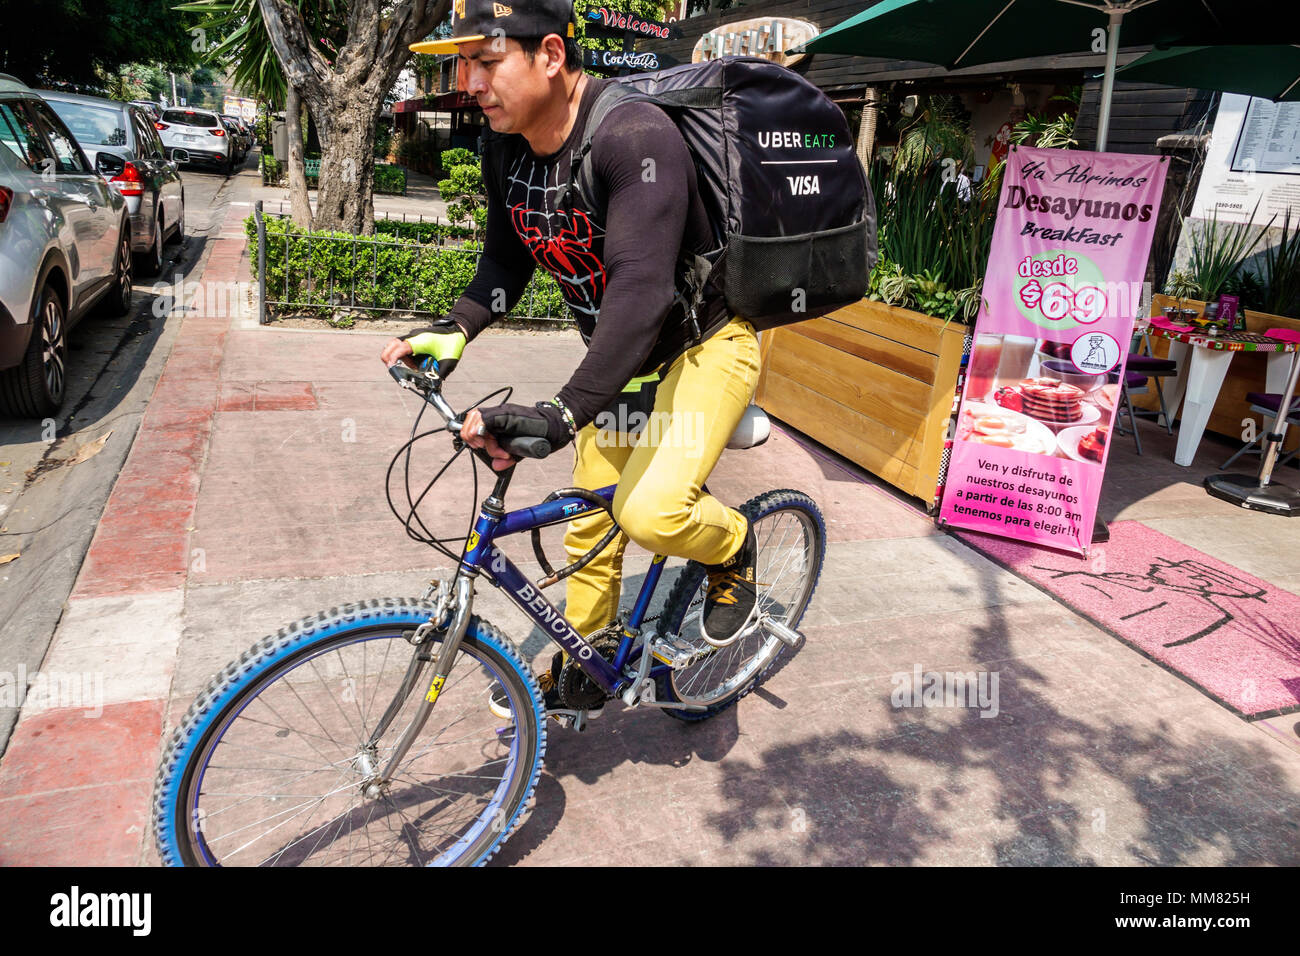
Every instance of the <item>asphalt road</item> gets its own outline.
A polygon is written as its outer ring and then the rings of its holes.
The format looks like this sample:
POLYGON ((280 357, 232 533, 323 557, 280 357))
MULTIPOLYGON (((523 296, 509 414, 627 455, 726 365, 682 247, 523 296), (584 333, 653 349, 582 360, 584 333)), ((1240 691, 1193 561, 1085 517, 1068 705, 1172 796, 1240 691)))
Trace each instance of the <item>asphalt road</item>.
POLYGON ((29 686, 44 658, 116 478, 123 465, 179 327, 180 315, 157 317, 154 313, 156 286, 201 273, 226 205, 245 199, 257 180, 255 155, 250 155, 242 172, 229 178, 201 170, 184 170, 187 234, 182 244, 169 244, 164 268, 157 278, 136 277, 133 310, 118 320, 87 316, 69 335, 68 393, 59 417, 44 421, 0 419, 0 557, 17 553, 20 557, 0 566, 0 756, 6 747, 20 710, 7 704, 22 699, 15 683, 24 668, 29 686), (76 456, 107 435, 99 452, 74 464, 76 456))

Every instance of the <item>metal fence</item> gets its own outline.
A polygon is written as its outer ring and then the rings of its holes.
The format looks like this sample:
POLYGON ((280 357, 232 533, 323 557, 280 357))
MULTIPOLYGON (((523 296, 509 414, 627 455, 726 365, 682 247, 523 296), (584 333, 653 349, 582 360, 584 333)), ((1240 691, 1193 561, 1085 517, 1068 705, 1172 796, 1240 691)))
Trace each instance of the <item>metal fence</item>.
MULTIPOLYGON (((443 315, 476 270, 480 251, 441 236, 427 243, 399 239, 292 232, 288 227, 288 215, 266 215, 262 200, 255 203, 259 305, 259 322, 265 325, 269 313, 316 312, 422 316, 443 315), (285 229, 278 235, 268 237, 267 218, 285 221, 285 229)), ((533 277, 509 318, 536 321, 571 322, 555 282, 539 270, 533 277)))

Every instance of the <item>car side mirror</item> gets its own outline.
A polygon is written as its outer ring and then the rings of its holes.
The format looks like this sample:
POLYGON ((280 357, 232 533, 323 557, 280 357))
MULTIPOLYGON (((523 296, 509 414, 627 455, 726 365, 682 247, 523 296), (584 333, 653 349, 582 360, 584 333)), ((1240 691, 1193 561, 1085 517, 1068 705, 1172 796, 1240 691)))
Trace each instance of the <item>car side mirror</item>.
POLYGON ((189 162, 190 156, 187 150, 177 148, 177 149, 172 150, 171 157, 173 163, 182 164, 189 162))
POLYGON ((108 152, 99 152, 96 157, 95 166, 97 172, 106 178, 111 178, 121 173, 124 169, 125 162, 122 158, 108 152))

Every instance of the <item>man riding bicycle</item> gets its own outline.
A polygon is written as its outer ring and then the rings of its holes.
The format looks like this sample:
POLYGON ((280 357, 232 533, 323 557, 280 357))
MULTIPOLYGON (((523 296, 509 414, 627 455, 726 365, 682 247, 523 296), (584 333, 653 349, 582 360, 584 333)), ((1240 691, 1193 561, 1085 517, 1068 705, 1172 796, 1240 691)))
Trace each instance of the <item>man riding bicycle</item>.
MULTIPOLYGON (((386 344, 381 356, 386 365, 413 356, 433 356, 445 375, 460 358, 465 344, 516 305, 538 264, 556 278, 589 349, 574 374, 552 399, 532 406, 505 404, 470 411, 460 435, 470 446, 486 449, 498 471, 517 462, 498 442, 499 435, 545 437, 552 451, 575 443, 574 484, 588 489, 617 484, 612 513, 623 532, 601 554, 568 578, 566 617, 584 636, 613 622, 619 606, 622 557, 628 538, 649 551, 690 559, 707 566, 709 583, 701 629, 712 643, 724 643, 744 630, 755 606, 755 538, 746 518, 702 490, 750 400, 760 371, 757 337, 749 321, 728 315, 720 295, 707 296, 696 327, 676 294, 681 252, 708 253, 714 244, 691 157, 678 129, 661 109, 644 101, 619 104, 594 133, 589 156, 596 192, 587 209, 580 197, 564 196, 592 103, 610 80, 586 76, 573 34, 572 0, 456 0, 452 38, 412 45, 416 52, 458 54, 459 88, 475 97, 493 132, 485 133, 483 167, 488 206, 484 248, 475 277, 444 319, 386 344), (638 405, 657 426, 632 436, 614 431, 638 405)), ((571 562, 589 552, 609 529, 609 518, 601 512, 571 521, 564 542, 571 562)), ((549 702, 555 691, 543 675, 549 702)))

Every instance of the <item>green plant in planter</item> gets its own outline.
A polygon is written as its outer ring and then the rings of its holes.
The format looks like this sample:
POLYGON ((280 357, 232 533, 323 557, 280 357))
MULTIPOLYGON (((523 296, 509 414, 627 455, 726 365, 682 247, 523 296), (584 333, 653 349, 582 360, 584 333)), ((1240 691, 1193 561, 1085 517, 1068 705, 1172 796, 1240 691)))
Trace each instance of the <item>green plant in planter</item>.
POLYGON ((1165 294, 1176 298, 1180 300, 1197 298, 1200 293, 1199 287, 1189 272, 1177 269, 1172 271, 1165 284, 1165 294))
POLYGON ((1209 220, 1202 222, 1191 234, 1191 251, 1187 271, 1198 290, 1200 298, 1206 301, 1216 300, 1228 282, 1252 253, 1277 216, 1272 218, 1251 237, 1251 223, 1258 208, 1258 202, 1247 223, 1225 224, 1218 223, 1216 210, 1209 220))
POLYGON ((1241 308, 1257 311, 1272 311, 1266 308, 1267 290, 1259 275, 1249 270, 1241 269, 1229 278, 1224 284, 1220 294, 1230 294, 1238 297, 1241 308))
POLYGON ((956 292, 954 300, 956 311, 956 316, 967 322, 973 322, 979 310, 982 300, 982 277, 972 285, 956 292))
POLYGON ((1300 317, 1300 221, 1295 230, 1291 230, 1291 210, 1289 206, 1284 216, 1281 239, 1277 245, 1270 247, 1264 252, 1266 285, 1262 310, 1273 314, 1300 317))

